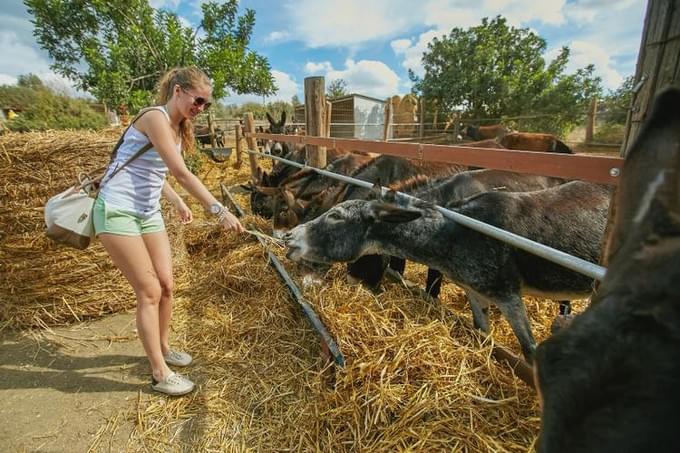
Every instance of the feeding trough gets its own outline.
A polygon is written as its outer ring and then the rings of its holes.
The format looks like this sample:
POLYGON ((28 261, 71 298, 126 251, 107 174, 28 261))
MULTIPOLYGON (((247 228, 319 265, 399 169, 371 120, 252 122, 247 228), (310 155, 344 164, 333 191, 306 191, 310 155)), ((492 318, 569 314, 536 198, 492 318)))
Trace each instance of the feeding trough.
POLYGON ((202 148, 199 150, 209 156, 214 162, 223 163, 227 161, 232 152, 233 147, 217 147, 215 148, 202 148))

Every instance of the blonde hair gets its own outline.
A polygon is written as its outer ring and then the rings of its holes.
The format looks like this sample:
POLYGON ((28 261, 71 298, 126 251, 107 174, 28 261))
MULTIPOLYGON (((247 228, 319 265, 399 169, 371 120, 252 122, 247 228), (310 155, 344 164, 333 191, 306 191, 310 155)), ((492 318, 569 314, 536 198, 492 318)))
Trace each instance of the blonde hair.
MULTIPOLYGON (((156 104, 161 105, 165 105, 172 98, 175 84, 186 90, 202 87, 212 87, 209 77, 201 70, 192 66, 186 67, 174 68, 166 72, 158 81, 156 104)), ((182 141, 182 148, 188 154, 195 152, 195 142, 192 122, 185 118, 180 123, 180 133, 182 141)))

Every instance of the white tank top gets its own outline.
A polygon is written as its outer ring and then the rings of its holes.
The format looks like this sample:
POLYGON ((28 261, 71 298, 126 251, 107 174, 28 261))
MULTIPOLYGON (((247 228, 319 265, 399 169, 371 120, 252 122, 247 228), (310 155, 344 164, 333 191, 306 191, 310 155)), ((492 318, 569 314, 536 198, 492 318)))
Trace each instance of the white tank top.
MULTIPOLYGON (((103 180, 103 185, 98 196, 113 208, 123 210, 141 217, 148 217, 160 210, 160 197, 166 174, 168 169, 161 157, 155 149, 151 148, 127 165, 111 179, 109 175, 140 149, 149 142, 148 137, 134 127, 134 123, 124 135, 124 140, 118 150, 115 158, 109 167, 103 180)), ((162 111, 170 122, 169 115, 163 106, 150 108, 162 111)), ((177 152, 180 153, 181 144, 177 146, 177 152)))

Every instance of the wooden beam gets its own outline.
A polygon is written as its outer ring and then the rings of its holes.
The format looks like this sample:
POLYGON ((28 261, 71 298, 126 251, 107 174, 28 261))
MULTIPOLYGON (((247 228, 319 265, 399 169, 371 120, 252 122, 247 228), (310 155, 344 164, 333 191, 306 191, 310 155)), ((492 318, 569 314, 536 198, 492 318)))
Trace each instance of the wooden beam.
MULTIPOLYGON (((245 129, 246 133, 245 134, 249 150, 257 150, 256 140, 253 135, 255 132, 254 117, 251 112, 247 112, 244 117, 245 129)), ((257 163, 257 159, 255 155, 249 153, 249 160, 251 172, 251 179, 254 183, 258 182, 257 179, 257 171, 258 167, 257 163)))
POLYGON ((242 149, 241 142, 242 136, 241 125, 236 123, 235 128, 235 137, 236 145, 235 143, 236 151, 236 159, 235 168, 240 168, 242 164, 242 149))
POLYGON ((593 142, 594 128, 595 119, 597 107, 597 99, 593 98, 590 103, 587 113, 587 119, 585 135, 585 141, 587 145, 593 142))
POLYGON ((217 147, 215 131, 214 124, 213 116, 211 110, 210 112, 209 110, 207 119, 208 121, 208 127, 210 136, 211 146, 213 149, 217 147))
POLYGON ((385 118, 384 122, 383 141, 387 141, 390 137, 389 135, 392 119, 392 105, 391 98, 388 98, 385 108, 385 118))
POLYGON ((418 104, 419 116, 419 130, 418 134, 420 141, 424 135, 424 105, 425 105, 424 101, 422 97, 420 97, 419 100, 418 104))
POLYGON ((330 101, 326 101, 325 119, 324 128, 325 132, 324 137, 330 137, 331 135, 331 130, 332 108, 332 104, 330 101))
MULTIPOLYGON (((324 136, 324 122, 325 114, 324 112, 326 104, 325 97, 325 81, 324 77, 309 77, 304 79, 305 95, 306 121, 306 134, 313 136, 320 137, 324 136)), ((308 143, 306 149, 306 161, 308 165, 318 168, 322 168, 326 166, 326 148, 323 144, 308 143)))
POLYGON ((316 145, 353 150, 357 150, 434 162, 441 162, 502 170, 570 179, 575 179, 616 186, 620 176, 624 159, 613 157, 536 152, 521 150, 478 148, 461 145, 435 145, 412 143, 402 143, 348 139, 257 133, 253 137, 273 139, 293 143, 316 145))

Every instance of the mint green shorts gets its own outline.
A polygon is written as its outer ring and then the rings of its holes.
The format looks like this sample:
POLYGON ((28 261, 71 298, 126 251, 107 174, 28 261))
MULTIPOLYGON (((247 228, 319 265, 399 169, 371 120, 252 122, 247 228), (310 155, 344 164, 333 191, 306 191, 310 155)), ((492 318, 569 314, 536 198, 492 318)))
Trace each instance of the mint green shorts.
POLYGON ((128 236, 137 236, 150 233, 160 232, 165 230, 164 222, 160 211, 157 211, 149 217, 144 218, 130 212, 109 207, 102 198, 96 198, 93 208, 93 221, 95 233, 97 235, 105 233, 128 236))

